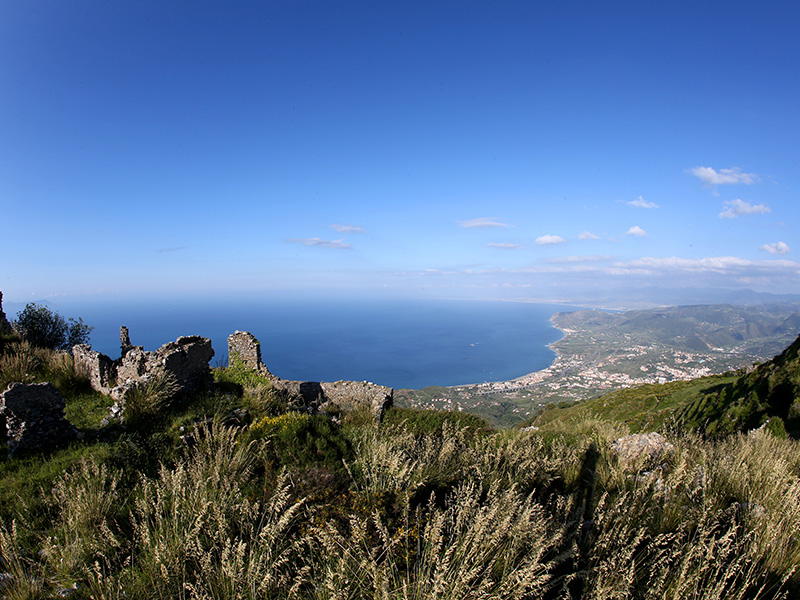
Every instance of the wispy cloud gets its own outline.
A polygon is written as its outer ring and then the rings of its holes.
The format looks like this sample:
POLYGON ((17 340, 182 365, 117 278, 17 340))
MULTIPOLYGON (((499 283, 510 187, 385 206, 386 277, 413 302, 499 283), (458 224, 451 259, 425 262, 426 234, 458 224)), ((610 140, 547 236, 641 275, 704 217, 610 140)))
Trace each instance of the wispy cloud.
POLYGON ((551 264, 565 264, 588 263, 602 262, 614 260, 616 257, 612 255, 575 255, 577 256, 554 257, 542 260, 541 262, 551 264))
POLYGON ((514 243, 487 243, 486 245, 490 247, 502 249, 521 249, 524 247, 520 244, 514 243))
POLYGON ((727 209, 717 215, 721 218, 735 218, 739 216, 751 214, 761 214, 770 213, 771 209, 764 204, 754 205, 740 199, 736 199, 734 200, 725 202, 724 205, 727 209))
POLYGON ((596 240, 601 239, 596 235, 588 231, 583 231, 578 237, 579 240, 596 240))
POLYGON ((327 240, 316 237, 313 238, 290 238, 286 240, 287 242, 300 244, 308 246, 313 246, 325 248, 340 249, 350 249, 352 244, 346 243, 343 239, 337 240, 327 240))
POLYGON ((689 170, 689 171, 703 182, 704 187, 712 187, 720 185, 739 184, 743 184, 747 185, 755 183, 759 177, 756 174, 743 172, 739 167, 724 168, 717 171, 711 167, 699 166, 689 170))
POLYGON ((651 209, 659 208, 659 205, 654 202, 649 201, 645 200, 641 195, 634 200, 627 202, 631 206, 638 208, 642 208, 651 209))
POLYGON ((638 226, 632 226, 626 233, 626 235, 631 235, 639 237, 643 237, 647 235, 647 234, 642 228, 637 225, 638 226))
POLYGON ((511 225, 500 221, 497 217, 483 217, 469 220, 462 220, 457 222, 459 226, 466 228, 506 228, 511 227, 511 225))
POLYGON ((552 235, 548 234, 536 238, 535 243, 538 245, 552 245, 565 243, 567 241, 565 239, 557 235, 552 235))
POLYGON ((359 226, 353 225, 334 224, 329 227, 341 233, 351 234, 354 233, 366 233, 365 229, 359 226))
POLYGON ((781 241, 774 243, 770 244, 766 244, 759 247, 759 250, 763 250, 768 252, 774 255, 784 255, 790 253, 790 247, 785 243, 781 241))

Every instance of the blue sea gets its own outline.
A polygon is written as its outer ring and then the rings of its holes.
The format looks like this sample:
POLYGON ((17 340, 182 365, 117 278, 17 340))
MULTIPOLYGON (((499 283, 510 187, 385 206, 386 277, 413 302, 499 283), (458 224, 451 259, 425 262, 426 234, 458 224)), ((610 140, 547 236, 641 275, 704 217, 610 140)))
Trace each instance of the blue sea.
POLYGON ((185 302, 175 301, 139 303, 118 302, 53 305, 54 309, 67 317, 79 317, 92 326, 91 347, 115 359, 120 355, 119 326, 128 326, 132 343, 151 351, 183 335, 199 335, 210 338, 216 355, 211 366, 224 364, 227 359, 227 336, 237 330, 250 331, 262 344, 262 359, 273 374, 285 379, 321 381, 364 380, 397 388, 420 388, 432 385, 446 386, 512 379, 550 366, 555 356, 548 346, 563 335, 548 321, 553 314, 579 308, 519 302, 454 300, 396 301, 363 301, 209 300, 185 302))

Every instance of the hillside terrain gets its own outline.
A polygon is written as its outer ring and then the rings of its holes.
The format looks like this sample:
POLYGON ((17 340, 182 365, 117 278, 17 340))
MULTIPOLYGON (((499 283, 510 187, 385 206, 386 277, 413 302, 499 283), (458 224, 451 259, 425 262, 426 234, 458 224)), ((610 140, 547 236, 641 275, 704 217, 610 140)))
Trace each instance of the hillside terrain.
POLYGON ((489 382, 451 387, 431 387, 420 390, 398 390, 395 395, 399 404, 421 408, 464 410, 476 413, 499 425, 513 425, 530 417, 549 404, 564 404, 592 398, 611 391, 641 385, 685 380, 720 374, 750 367, 753 363, 770 359, 789 345, 800 333, 800 303, 782 303, 753 306, 715 305, 672 307, 615 313, 590 310, 555 314, 552 319, 555 326, 564 332, 564 337, 550 346, 558 354, 553 364, 546 369, 504 382, 489 382))
POLYGON ((0 598, 144 599, 409 600, 482 598, 486 600, 682 600, 686 598, 749 600, 800 600, 800 444, 797 427, 800 339, 774 359, 744 374, 726 374, 620 390, 563 408, 552 405, 521 427, 499 431, 469 412, 387 408, 378 421, 370 408, 330 414, 300 410, 261 373, 240 362, 214 369, 206 388, 174 396, 159 380, 148 381, 128 396, 117 420, 107 419, 113 399, 93 390, 68 353, 36 348, 5 333, 0 334, 0 373, 3 381, 51 382, 65 400, 65 414, 77 433, 71 441, 24 453, 0 452, 0 598))
POLYGON ((651 384, 617 391, 592 399, 563 407, 549 406, 527 424, 539 428, 547 428, 557 422, 561 428, 566 423, 574 424, 587 419, 598 419, 625 426, 634 432, 658 430, 693 431, 716 437, 765 427, 778 436, 800 438, 800 336, 792 344, 776 357, 746 373, 720 375, 664 384, 651 384))

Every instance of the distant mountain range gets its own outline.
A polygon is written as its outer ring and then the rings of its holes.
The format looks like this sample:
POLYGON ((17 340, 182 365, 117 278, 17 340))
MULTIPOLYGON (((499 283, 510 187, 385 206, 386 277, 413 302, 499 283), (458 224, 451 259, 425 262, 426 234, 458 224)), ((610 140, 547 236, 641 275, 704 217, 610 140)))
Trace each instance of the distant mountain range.
POLYGON ((800 294, 775 294, 755 291, 750 289, 729 289, 696 287, 676 288, 665 288, 653 286, 632 289, 626 288, 584 291, 574 289, 569 298, 556 299, 552 298, 547 300, 568 304, 591 307, 624 310, 653 308, 663 306, 718 304, 749 305, 783 303, 800 303, 800 294))
POLYGON ((553 319, 559 328, 583 330, 606 330, 620 336, 632 336, 687 350, 704 351, 740 346, 747 349, 747 353, 764 356, 777 353, 788 343, 787 336, 792 340, 800 331, 800 301, 753 305, 735 305, 731 304, 679 306, 614 313, 595 311, 581 311, 559 314, 553 319))

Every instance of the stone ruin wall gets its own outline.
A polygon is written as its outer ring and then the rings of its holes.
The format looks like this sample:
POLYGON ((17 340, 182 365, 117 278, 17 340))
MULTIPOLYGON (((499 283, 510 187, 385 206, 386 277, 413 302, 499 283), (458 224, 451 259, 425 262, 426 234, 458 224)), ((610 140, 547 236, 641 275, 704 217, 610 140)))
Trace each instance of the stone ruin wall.
POLYGON ((121 327, 121 344, 122 356, 114 361, 107 356, 91 349, 88 344, 77 345, 73 348, 74 368, 82 370, 88 375, 92 389, 122 401, 131 389, 155 377, 167 377, 175 389, 175 393, 191 391, 200 387, 210 380, 209 362, 214 355, 210 339, 199 336, 184 336, 164 345, 156 351, 146 351, 140 346, 131 345, 127 328, 121 327))
POLYGON ((261 346, 259 340, 249 332, 237 330, 228 337, 228 346, 229 366, 233 365, 237 361, 241 362, 244 366, 258 373, 271 379, 275 378, 269 371, 261 359, 261 346))
POLYGON ((12 329, 11 325, 3 311, 2 304, 2 297, 3 299, 2 291, 0 291, 0 334, 11 333, 12 329))
POLYGON ((301 399, 303 405, 310 410, 332 413, 349 412, 363 406, 369 407, 376 420, 381 420, 384 410, 392 406, 393 400, 393 388, 366 382, 343 381, 333 382, 305 382, 284 380, 272 375, 261 360, 260 342, 249 332, 237 331, 228 338, 229 367, 237 360, 251 369, 267 377, 275 388, 287 392, 296 399, 301 399))

